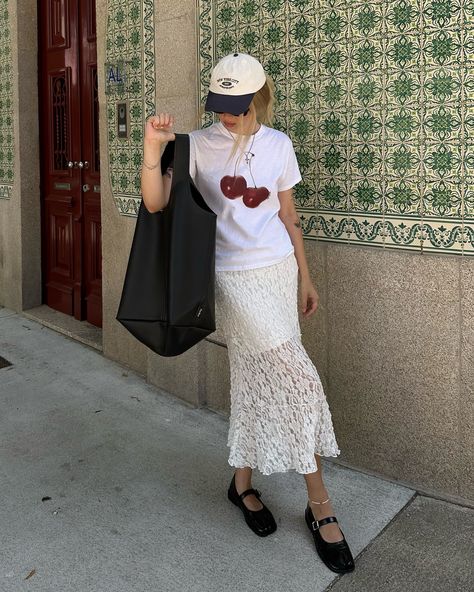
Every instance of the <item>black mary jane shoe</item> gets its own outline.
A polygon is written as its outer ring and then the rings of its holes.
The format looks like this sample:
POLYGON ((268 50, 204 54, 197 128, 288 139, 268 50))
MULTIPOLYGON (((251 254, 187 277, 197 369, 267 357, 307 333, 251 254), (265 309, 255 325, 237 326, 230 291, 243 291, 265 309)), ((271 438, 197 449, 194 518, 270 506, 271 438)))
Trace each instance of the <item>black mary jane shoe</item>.
POLYGON ((336 573, 344 573, 353 571, 355 566, 353 557, 347 542, 341 529, 343 538, 341 541, 331 542, 325 541, 322 537, 319 531, 319 527, 332 522, 338 522, 336 516, 331 516, 316 520, 310 506, 307 505, 305 511, 305 520, 312 534, 317 552, 320 558, 329 569, 336 573))
POLYGON ((259 536, 263 537, 273 533, 276 530, 277 526, 273 516, 269 509, 261 502, 263 506, 260 510, 254 511, 249 509, 243 502, 244 497, 250 494, 253 494, 261 501, 261 492, 253 488, 248 489, 239 494, 238 493, 235 486, 235 472, 228 490, 228 499, 238 507, 240 508, 244 515, 245 520, 248 526, 259 536))

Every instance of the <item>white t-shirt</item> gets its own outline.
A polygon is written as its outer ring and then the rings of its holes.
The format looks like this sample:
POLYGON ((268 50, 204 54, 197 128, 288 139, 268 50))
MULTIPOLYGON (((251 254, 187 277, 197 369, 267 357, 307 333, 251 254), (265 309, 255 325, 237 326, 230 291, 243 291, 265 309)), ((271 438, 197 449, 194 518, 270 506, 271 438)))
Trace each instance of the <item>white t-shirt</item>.
MULTIPOLYGON (((232 159, 226 164, 232 148, 234 134, 219 121, 208 127, 190 132, 190 161, 189 174, 209 207, 216 213, 216 271, 249 269, 270 265, 281 261, 295 250, 285 226, 279 217, 280 203, 277 192, 290 189, 302 179, 291 139, 283 132, 261 124, 259 129, 247 142, 243 149, 249 151, 253 136, 254 140, 251 151, 254 155, 250 161, 250 169, 240 148, 232 159), (221 179, 225 176, 233 177, 236 161, 238 161, 235 175, 244 177, 247 187, 267 188, 270 194, 255 207, 245 206, 244 195, 249 203, 247 193, 233 199, 226 196, 221 188, 221 179)), ((245 181, 241 186, 234 193, 245 191, 245 181)))

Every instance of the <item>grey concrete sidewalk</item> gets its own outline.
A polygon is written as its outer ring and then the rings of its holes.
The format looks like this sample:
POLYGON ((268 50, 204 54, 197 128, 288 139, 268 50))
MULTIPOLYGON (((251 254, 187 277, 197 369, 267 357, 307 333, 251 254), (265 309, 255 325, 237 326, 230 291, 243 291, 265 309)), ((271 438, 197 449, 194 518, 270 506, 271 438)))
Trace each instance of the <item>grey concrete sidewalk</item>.
POLYGON ((140 377, 104 357, 100 353, 8 309, 0 308, 0 355, 12 364, 0 369, 0 519, 2 538, 0 549, 0 592, 70 592, 251 592, 323 591, 328 588, 353 591, 468 590, 472 582, 472 548, 473 510, 421 497, 412 490, 323 460, 326 482, 336 513, 356 560, 355 573, 338 576, 326 568, 317 555, 303 516, 306 499, 303 476, 293 472, 264 476, 254 470, 253 485, 261 490, 278 523, 277 533, 265 538, 257 537, 246 525, 239 510, 227 500, 226 491, 234 470, 227 464, 227 419, 207 410, 190 408, 187 404, 146 384, 140 377))

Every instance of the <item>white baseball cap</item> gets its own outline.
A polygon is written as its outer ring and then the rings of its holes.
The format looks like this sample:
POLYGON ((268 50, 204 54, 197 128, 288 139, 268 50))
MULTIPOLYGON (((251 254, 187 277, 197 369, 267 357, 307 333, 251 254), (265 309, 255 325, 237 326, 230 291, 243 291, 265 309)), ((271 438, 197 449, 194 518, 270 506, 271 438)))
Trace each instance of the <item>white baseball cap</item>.
POLYGON ((263 67, 257 59, 245 53, 233 53, 222 58, 216 65, 212 71, 208 94, 205 106, 205 111, 226 112, 238 115, 246 111, 257 91, 265 85, 266 77, 263 67))

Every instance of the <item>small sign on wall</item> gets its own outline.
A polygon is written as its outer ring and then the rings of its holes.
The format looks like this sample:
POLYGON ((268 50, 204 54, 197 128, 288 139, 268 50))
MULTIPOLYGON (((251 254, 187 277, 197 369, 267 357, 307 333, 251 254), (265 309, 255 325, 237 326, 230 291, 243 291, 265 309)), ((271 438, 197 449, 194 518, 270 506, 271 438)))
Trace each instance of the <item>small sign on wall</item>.
POLYGON ((123 95, 129 92, 129 88, 127 85, 130 60, 117 60, 115 63, 105 62, 105 94, 110 95, 114 94, 119 95, 123 95))
POLYGON ((0 184, 0 198, 10 199, 12 195, 12 185, 0 184))

